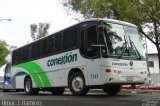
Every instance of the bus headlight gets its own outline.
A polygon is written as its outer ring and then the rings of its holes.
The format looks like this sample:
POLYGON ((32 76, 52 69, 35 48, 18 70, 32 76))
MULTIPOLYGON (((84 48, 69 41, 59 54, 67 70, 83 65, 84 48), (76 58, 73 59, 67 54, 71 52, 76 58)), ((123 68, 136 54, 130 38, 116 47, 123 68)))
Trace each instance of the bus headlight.
POLYGON ((6 86, 8 83, 9 82, 5 82, 6 86))
POLYGON ((141 71, 140 74, 148 74, 148 72, 146 71, 141 71))
POLYGON ((117 73, 117 70, 113 70, 114 73, 117 73))
POLYGON ((109 73, 111 72, 111 69, 106 69, 105 71, 109 73))

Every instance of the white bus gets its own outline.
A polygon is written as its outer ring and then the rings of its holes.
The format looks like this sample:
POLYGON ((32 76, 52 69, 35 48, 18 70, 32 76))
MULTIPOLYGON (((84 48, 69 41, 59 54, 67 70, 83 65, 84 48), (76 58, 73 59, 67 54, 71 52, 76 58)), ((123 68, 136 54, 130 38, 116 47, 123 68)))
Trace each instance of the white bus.
POLYGON ((147 78, 147 70, 146 59, 144 49, 141 42, 141 37, 135 25, 125 22, 116 20, 104 19, 91 19, 82 22, 40 39, 33 42, 17 49, 13 51, 12 56, 12 66, 11 70, 13 87, 16 89, 24 89, 26 94, 37 94, 41 90, 47 90, 56 95, 63 93, 65 88, 68 87, 73 95, 84 95, 92 88, 101 88, 107 93, 112 95, 118 93, 121 89, 121 85, 128 85, 143 84, 147 78))

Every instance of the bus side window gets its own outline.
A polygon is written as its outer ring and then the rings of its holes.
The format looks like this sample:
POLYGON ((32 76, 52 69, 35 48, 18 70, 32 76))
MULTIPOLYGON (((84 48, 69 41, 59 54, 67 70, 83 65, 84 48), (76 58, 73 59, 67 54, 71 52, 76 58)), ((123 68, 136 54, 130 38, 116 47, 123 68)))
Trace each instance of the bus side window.
POLYGON ((18 52, 17 51, 19 50, 15 51, 14 51, 12 55, 13 63, 13 64, 17 64, 18 62, 18 52))
POLYGON ((61 33, 57 33, 59 34, 56 34, 55 39, 55 44, 56 44, 55 48, 55 52, 60 52, 62 47, 62 39, 61 35, 62 37, 61 33))
POLYGON ((72 49, 77 46, 77 28, 76 27, 72 27, 72 28, 67 29, 69 30, 64 31, 63 36, 63 49, 66 50, 72 49))
POLYGON ((47 56, 48 50, 47 52, 48 48, 48 44, 47 46, 48 40, 46 37, 45 39, 43 39, 37 42, 37 49, 34 50, 37 50, 36 57, 43 57, 47 56))
POLYGON ((21 50, 21 55, 22 61, 26 61, 27 59, 27 47, 23 47, 21 50))
POLYGON ((31 59, 33 59, 37 57, 37 46, 35 42, 31 47, 31 59))
POLYGON ((71 28, 70 41, 71 39, 70 44, 70 48, 77 47, 77 27, 72 27, 74 28, 71 28))
POLYGON ((28 56, 27 60, 31 60, 31 46, 29 44, 28 49, 28 56))
POLYGON ((83 56, 85 56, 85 30, 83 28, 80 33, 81 38, 80 45, 80 51, 83 56))
POLYGON ((69 29, 65 31, 64 30, 63 37, 63 50, 66 50, 70 48, 70 41, 71 43, 70 38, 70 29, 69 29))
POLYGON ((97 37, 96 25, 93 26, 91 26, 87 28, 87 50, 86 48, 87 52, 87 57, 96 57, 98 52, 97 51, 97 40, 98 42, 97 37))
POLYGON ((53 34, 50 38, 49 36, 49 45, 48 50, 49 54, 53 54, 55 51, 55 36, 53 34))
POLYGON ((22 62, 21 61, 21 56, 22 58, 21 54, 21 50, 18 50, 18 63, 22 62))
POLYGON ((45 56, 49 55, 48 54, 47 50, 48 52, 48 38, 44 38, 41 43, 43 43, 41 45, 42 57, 45 56))
POLYGON ((40 57, 41 55, 41 42, 39 40, 37 43, 37 57, 40 57))

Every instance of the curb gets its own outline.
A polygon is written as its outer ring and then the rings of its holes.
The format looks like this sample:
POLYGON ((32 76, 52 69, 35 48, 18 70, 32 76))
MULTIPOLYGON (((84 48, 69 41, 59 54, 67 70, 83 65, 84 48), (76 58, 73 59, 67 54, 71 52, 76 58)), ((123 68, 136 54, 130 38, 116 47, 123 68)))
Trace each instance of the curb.
MULTIPOLYGON (((128 89, 130 90, 126 89, 122 89, 120 92, 120 94, 160 94, 160 90, 144 90, 132 89, 128 89)), ((89 93, 106 93, 101 89, 91 89, 90 88, 89 93)), ((65 89, 65 92, 70 92, 70 90, 69 89, 65 89)))

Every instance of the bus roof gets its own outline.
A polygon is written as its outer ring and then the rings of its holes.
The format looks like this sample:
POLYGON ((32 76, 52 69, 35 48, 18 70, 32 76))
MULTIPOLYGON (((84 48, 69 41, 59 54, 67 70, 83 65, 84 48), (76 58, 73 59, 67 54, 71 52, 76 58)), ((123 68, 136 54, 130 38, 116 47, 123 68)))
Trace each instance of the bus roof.
POLYGON ((92 19, 87 19, 81 22, 79 23, 81 23, 89 21, 104 21, 117 24, 120 24, 133 27, 137 28, 137 26, 128 22, 117 20, 113 19, 101 18, 90 18, 92 19))
MULTIPOLYGON (((28 44, 27 44, 15 49, 16 50, 30 44, 40 40, 49 36, 53 34, 57 33, 66 29, 72 27, 81 23, 92 21, 104 21, 112 23, 124 25, 133 27, 137 28, 137 26, 133 24, 123 21, 113 19, 101 18, 90 18, 92 19, 87 19, 80 22, 72 25, 68 27, 64 28, 49 35, 42 37, 41 38, 34 41, 28 44)), ((14 50, 13 49, 13 51, 14 51, 14 50)))

